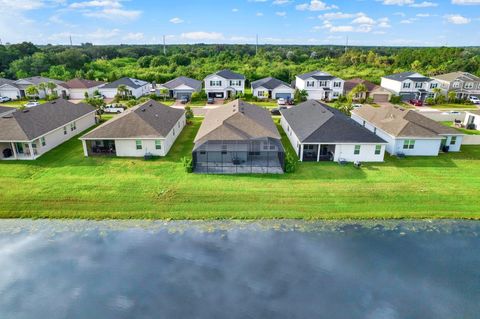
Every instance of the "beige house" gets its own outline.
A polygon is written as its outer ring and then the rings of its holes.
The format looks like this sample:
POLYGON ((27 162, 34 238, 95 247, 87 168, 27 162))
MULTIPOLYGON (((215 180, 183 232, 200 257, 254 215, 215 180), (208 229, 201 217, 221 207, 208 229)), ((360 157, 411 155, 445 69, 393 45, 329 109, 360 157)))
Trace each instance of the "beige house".
POLYGON ((346 80, 344 84, 344 95, 348 95, 355 87, 362 84, 366 87, 367 91, 359 93, 354 96, 354 100, 365 100, 368 98, 372 98, 375 103, 384 102, 389 102, 392 95, 392 92, 384 88, 369 81, 358 78, 353 78, 355 79, 346 80))

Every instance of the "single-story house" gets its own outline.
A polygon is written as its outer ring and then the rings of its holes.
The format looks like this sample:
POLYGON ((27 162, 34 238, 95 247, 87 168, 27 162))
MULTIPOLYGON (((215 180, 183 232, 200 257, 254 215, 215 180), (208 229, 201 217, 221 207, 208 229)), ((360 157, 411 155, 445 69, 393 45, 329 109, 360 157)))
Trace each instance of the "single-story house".
POLYGON ((202 88, 202 82, 195 79, 190 78, 183 76, 177 78, 165 83, 161 85, 160 89, 164 88, 168 90, 170 94, 168 94, 170 98, 181 99, 185 97, 190 100, 193 93, 196 92, 201 92, 202 88))
POLYGON ((353 78, 355 79, 346 80, 344 84, 344 95, 348 95, 353 89, 359 85, 365 85, 366 91, 355 94, 353 98, 355 100, 365 100, 372 97, 374 103, 385 102, 389 102, 392 95, 392 92, 384 88, 369 81, 358 78, 353 78))
POLYGON ((291 108, 281 111, 281 125, 285 132, 291 144, 296 151, 301 161, 337 161, 353 162, 357 161, 364 162, 382 162, 384 159, 384 153, 387 142, 360 125, 344 114, 336 109, 314 100, 309 100, 291 108))
POLYGON ((146 81, 125 77, 110 83, 103 85, 99 90, 101 94, 105 96, 105 98, 114 98, 118 93, 118 86, 124 85, 127 89, 127 95, 132 96, 136 98, 146 95, 150 94, 152 88, 152 84, 146 81))
POLYGON ((235 97, 237 93, 245 93, 245 76, 227 69, 225 69, 209 75, 204 79, 205 85, 205 92, 209 98, 215 98, 224 99, 231 98, 235 97))
POLYGON ((416 111, 393 106, 372 107, 372 106, 365 105, 352 111, 352 119, 383 139, 389 143, 386 148, 387 152, 393 155, 422 156, 436 156, 442 151, 459 152, 461 147, 463 136, 459 131, 436 122, 424 116, 416 111))
POLYGON ((194 141, 193 158, 194 171, 200 173, 222 173, 226 174, 245 173, 266 173, 279 174, 283 173, 285 153, 281 141, 281 137, 268 110, 240 100, 236 100, 227 104, 208 111, 194 141))
POLYGON ((462 123, 467 129, 471 129, 480 130, 480 110, 475 110, 477 111, 466 111, 466 116, 464 122, 462 123))
MULTIPOLYGON (((20 98, 24 98, 28 97, 26 93, 27 87, 32 86, 37 86, 42 83, 53 83, 57 86, 54 90, 58 97, 66 98, 68 95, 68 88, 64 87, 64 82, 57 80, 44 77, 40 76, 33 76, 35 77, 23 78, 16 81, 15 80, 15 84, 18 88, 18 94, 20 98)), ((38 89, 38 97, 42 99, 45 98, 45 95, 51 93, 49 89, 46 89, 46 91, 38 89)))
POLYGON ((3 78, 0 78, 0 97, 7 97, 13 100, 16 100, 20 98, 20 90, 18 86, 16 85, 14 80, 7 79, 3 78))
POLYGON ((62 85, 67 88, 69 94, 69 98, 73 100, 81 100, 85 99, 85 94, 88 94, 88 97, 92 97, 96 91, 100 89, 105 83, 105 82, 89 80, 81 79, 73 79, 66 82, 62 85))
POLYGON ((291 85, 286 83, 282 81, 271 77, 267 77, 253 82, 251 84, 253 96, 254 96, 260 99, 278 99, 283 98, 287 100, 290 100, 294 98, 294 90, 291 85))
POLYGON ((82 142, 85 156, 106 155, 125 157, 166 156, 172 146, 186 124, 185 111, 180 109, 169 107, 153 100, 150 100, 146 102, 128 110, 96 128, 80 138, 82 142))
POLYGON ((63 99, 58 99, 38 106, 23 110, 15 109, 0 111, 0 159, 5 160, 33 160, 83 131, 95 125, 96 121, 96 110, 91 106, 83 103, 75 104, 63 99))

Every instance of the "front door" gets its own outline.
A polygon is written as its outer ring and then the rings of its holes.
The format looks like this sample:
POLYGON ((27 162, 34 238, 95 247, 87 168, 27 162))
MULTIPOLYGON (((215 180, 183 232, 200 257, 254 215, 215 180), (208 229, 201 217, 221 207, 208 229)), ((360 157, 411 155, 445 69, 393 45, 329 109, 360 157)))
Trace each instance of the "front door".
POLYGON ((22 143, 15 143, 16 151, 19 154, 24 154, 24 150, 23 145, 22 143))
POLYGON ((442 139, 440 147, 440 151, 443 151, 445 147, 447 144, 447 139, 446 137, 442 139))

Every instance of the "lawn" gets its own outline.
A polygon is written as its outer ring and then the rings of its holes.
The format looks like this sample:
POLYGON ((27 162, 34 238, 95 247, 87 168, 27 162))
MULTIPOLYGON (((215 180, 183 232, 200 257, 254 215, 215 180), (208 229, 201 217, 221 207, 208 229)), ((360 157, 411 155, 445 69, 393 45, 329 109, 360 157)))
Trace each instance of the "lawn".
POLYGON ((0 217, 7 218, 21 217, 42 218, 84 218, 97 219, 120 218, 203 219, 326 218, 464 218, 480 219, 480 147, 464 147, 462 153, 443 154, 437 158, 413 158, 399 159, 388 157, 385 163, 367 164, 359 170, 350 165, 342 167, 335 163, 300 163, 295 173, 282 175, 254 175, 234 176, 186 174, 179 159, 190 154, 193 145, 192 141, 201 122, 197 118, 193 125, 187 126, 166 158, 155 160, 95 157, 84 159, 81 144, 77 139, 72 139, 33 162, 0 162, 0 217))
POLYGON ((451 127, 455 129, 464 134, 471 135, 480 135, 480 131, 478 130, 467 130, 469 129, 455 127, 453 122, 449 121, 440 122, 440 123, 446 126, 451 127))
MULTIPOLYGON (((14 101, 5 102, 0 104, 0 106, 13 107, 19 108, 23 106, 25 104, 29 102, 25 100, 12 100, 14 101)), ((40 100, 35 100, 37 101, 41 104, 46 103, 46 100, 42 99, 38 99, 40 100)))
POLYGON ((474 105, 460 104, 447 103, 445 104, 431 105, 430 107, 434 109, 445 110, 472 110, 478 109, 478 107, 474 105))

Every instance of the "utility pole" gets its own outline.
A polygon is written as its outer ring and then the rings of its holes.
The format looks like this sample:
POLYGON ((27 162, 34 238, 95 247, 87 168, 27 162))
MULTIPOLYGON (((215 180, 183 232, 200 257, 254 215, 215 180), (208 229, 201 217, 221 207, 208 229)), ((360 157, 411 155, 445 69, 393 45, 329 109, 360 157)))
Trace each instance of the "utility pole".
POLYGON ((165 56, 166 54, 166 38, 164 34, 163 36, 163 52, 165 56))
POLYGON ((258 53, 258 34, 256 34, 256 44, 255 48, 256 52, 256 56, 258 53))
POLYGON ((69 37, 70 42, 70 46, 73 47, 73 44, 71 34, 69 37))
POLYGON ((345 54, 346 53, 348 49, 349 39, 348 34, 346 37, 345 54))

